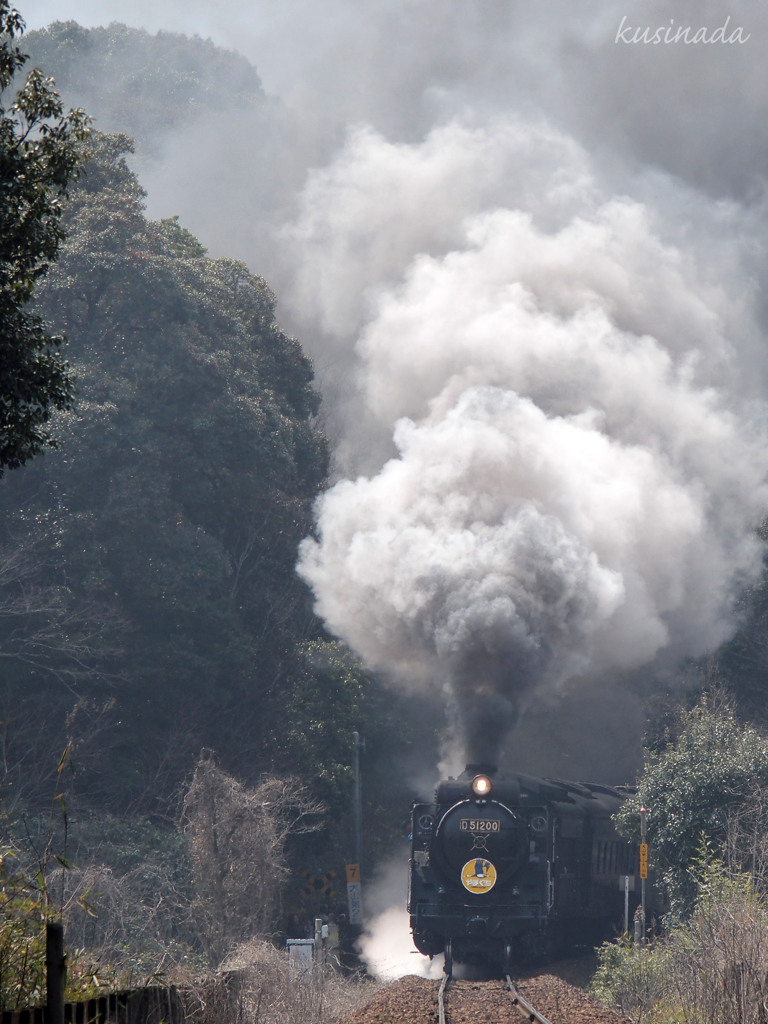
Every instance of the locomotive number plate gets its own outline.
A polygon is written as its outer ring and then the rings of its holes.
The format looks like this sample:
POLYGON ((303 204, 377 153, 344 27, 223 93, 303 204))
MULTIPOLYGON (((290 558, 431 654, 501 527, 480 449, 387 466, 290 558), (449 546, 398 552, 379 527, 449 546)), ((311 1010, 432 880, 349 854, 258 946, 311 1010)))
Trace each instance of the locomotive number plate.
POLYGON ((460 821, 460 830, 476 833, 481 832, 501 832, 501 823, 499 820, 487 819, 466 819, 462 818, 460 821))

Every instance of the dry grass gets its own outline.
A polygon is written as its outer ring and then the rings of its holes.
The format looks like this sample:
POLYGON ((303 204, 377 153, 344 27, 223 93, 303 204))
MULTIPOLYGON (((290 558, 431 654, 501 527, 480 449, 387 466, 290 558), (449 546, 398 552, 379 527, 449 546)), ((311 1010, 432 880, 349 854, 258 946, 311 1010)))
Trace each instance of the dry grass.
POLYGON ((202 986, 196 998, 198 1003, 188 1019, 194 1019, 195 1024, 330 1024, 347 1016, 370 999, 376 984, 362 977, 345 975, 330 958, 322 969, 317 965, 310 971, 302 973, 290 962, 287 951, 278 949, 266 942, 254 939, 237 947, 225 961, 215 983, 202 986))

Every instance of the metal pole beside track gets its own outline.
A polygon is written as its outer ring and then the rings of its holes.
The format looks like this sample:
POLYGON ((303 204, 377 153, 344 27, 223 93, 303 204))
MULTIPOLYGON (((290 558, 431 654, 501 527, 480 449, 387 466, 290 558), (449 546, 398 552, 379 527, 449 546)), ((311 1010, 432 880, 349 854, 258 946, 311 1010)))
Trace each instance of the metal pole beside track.
POLYGON ((642 927, 641 944, 644 944, 646 940, 646 891, 647 869, 646 819, 647 811, 643 806, 640 811, 641 825, 641 849, 645 854, 641 869, 641 923, 642 927))
POLYGON ((361 878, 362 876, 362 793, 360 773, 360 757, 361 739, 359 734, 356 730, 352 735, 353 739, 352 763, 354 779, 354 824, 355 860, 359 867, 361 878))

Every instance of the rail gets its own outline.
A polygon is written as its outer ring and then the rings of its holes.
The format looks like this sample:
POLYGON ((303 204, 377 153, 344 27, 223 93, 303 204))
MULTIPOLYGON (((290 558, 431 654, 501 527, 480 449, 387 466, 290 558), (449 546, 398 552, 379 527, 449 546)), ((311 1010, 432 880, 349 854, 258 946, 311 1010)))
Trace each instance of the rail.
POLYGON ((446 1024, 445 1018, 444 995, 450 978, 450 974, 444 974, 440 983, 438 991, 438 1024, 446 1024))
MULTIPOLYGON (((506 982, 513 1004, 524 1017, 533 1024, 550 1024, 549 1020, 526 1001, 517 990, 509 975, 506 975, 506 982)), ((452 976, 445 973, 441 980, 438 990, 438 1024, 446 1024, 445 1007, 445 994, 452 976)))
POLYGON ((517 991, 509 975, 507 975, 506 980, 513 1004, 521 1013, 525 1017, 533 1024, 550 1024, 549 1020, 542 1014, 533 1008, 517 991))

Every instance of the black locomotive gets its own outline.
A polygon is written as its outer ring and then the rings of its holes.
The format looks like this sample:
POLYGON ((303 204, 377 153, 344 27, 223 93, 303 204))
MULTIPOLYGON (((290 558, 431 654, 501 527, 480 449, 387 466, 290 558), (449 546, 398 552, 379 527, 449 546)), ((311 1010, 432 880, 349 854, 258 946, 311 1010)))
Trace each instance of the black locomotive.
POLYGON ((445 972, 451 973, 453 962, 486 964, 508 970, 512 963, 554 953, 586 940, 596 943, 622 925, 629 890, 629 912, 634 913, 639 901, 637 847, 618 836, 610 819, 629 791, 605 786, 549 780, 522 775, 500 776, 494 767, 470 764, 460 778, 439 783, 434 804, 413 804, 408 910, 416 949, 429 956, 445 953, 445 972))

